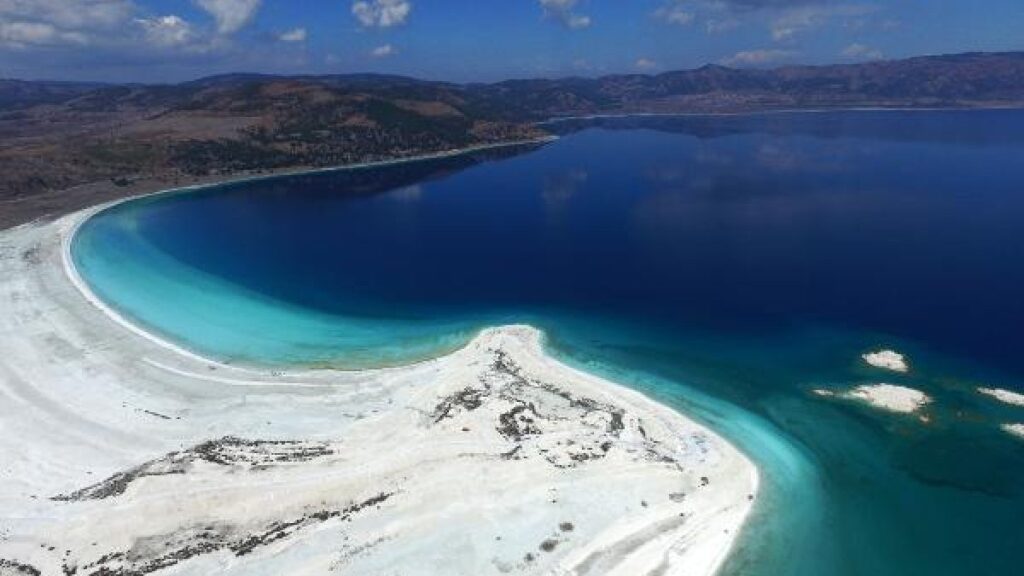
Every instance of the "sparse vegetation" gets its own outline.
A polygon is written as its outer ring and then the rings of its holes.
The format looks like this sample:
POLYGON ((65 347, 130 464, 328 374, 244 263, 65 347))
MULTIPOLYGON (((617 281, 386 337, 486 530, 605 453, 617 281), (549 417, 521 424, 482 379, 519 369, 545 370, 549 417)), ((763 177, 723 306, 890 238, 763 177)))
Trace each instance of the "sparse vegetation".
POLYGON ((333 166, 404 157, 493 143, 531 139, 546 135, 534 122, 560 116, 639 112, 707 112, 864 106, 913 107, 1011 106, 1024 104, 1024 53, 977 53, 847 65, 756 70, 711 66, 656 75, 630 75, 552 80, 519 80, 488 84, 462 85, 374 75, 303 77, 228 75, 168 86, 118 86, 91 84, 0 81, 0 199, 24 200, 87 183, 103 182, 131 193, 127 183, 149 178, 174 183, 179 179, 268 172, 273 170, 333 166))

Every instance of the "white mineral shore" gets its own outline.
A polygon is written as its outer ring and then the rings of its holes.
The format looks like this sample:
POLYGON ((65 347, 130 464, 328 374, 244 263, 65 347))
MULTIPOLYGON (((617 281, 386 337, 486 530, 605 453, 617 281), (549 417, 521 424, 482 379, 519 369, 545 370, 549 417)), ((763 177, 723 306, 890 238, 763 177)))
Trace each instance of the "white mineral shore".
POLYGON ((758 486, 757 468, 741 453, 709 430, 636 392, 561 364, 544 353, 540 333, 526 326, 486 329, 464 348, 445 357, 404 367, 354 372, 319 370, 272 371, 221 364, 183 353, 114 320, 76 287, 66 271, 66 238, 85 214, 78 213, 51 223, 35 223, 0 233, 0 570, 0 574, 68 573, 288 575, 313 574, 596 574, 713 574, 727 555, 752 506, 758 486))
POLYGON ((1020 406, 1024 406, 1024 394, 1019 393, 1003 389, 993 388, 978 388, 979 393, 992 397, 1002 402, 1013 405, 1020 406))
POLYGON ((892 350, 880 350, 880 351, 863 354, 862 357, 865 362, 871 366, 888 370, 903 373, 908 372, 909 368, 905 356, 892 350))
POLYGON ((914 413, 933 401, 928 395, 918 390, 901 386, 888 384, 861 385, 846 393, 848 397, 865 401, 871 405, 886 410, 902 413, 914 413))
POLYGON ((1004 431, 1021 439, 1024 440, 1024 424, 1020 423, 1014 424, 1003 424, 1001 427, 1004 431))
POLYGON ((873 384, 871 385, 862 385, 845 392, 837 392, 825 389, 815 389, 812 393, 821 396, 863 401, 874 407, 900 413, 914 413, 933 401, 926 393, 915 389, 889 384, 873 384))

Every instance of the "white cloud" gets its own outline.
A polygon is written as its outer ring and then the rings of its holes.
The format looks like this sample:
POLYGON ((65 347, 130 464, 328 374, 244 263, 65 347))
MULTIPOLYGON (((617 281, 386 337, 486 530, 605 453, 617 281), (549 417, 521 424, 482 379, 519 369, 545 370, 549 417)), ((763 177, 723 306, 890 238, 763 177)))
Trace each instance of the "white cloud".
POLYGON ((307 30, 300 27, 280 33, 277 37, 279 41, 292 43, 297 42, 304 42, 308 36, 307 30))
POLYGON ((785 40, 804 30, 820 26, 827 18, 818 6, 791 10, 776 18, 771 25, 771 31, 773 39, 777 41, 785 40))
POLYGON ((0 0, 0 44, 13 47, 24 47, 36 45, 88 44, 99 38, 107 37, 109 32, 129 18, 136 8, 130 0, 0 0))
POLYGON ((85 44, 89 40, 81 33, 62 31, 49 24, 26 22, 0 22, 0 44, 15 48, 25 48, 31 46, 39 46, 65 44, 85 44))
POLYGON ((572 10, 579 0, 539 0, 542 7, 546 10, 561 12, 567 12, 572 10))
POLYGON ((800 6, 785 10, 771 22, 771 31, 773 39, 777 41, 783 41, 788 40, 800 33, 822 27, 835 18, 840 17, 856 17, 865 15, 877 10, 875 6, 863 5, 838 4, 840 5, 814 5, 800 6))
POLYGON ((710 19, 706 22, 705 27, 708 34, 717 34, 727 32, 736 29, 741 25, 740 21, 734 18, 724 18, 722 19, 710 19))
POLYGON ((166 47, 180 46, 189 43, 193 38, 193 32, 191 26, 188 22, 176 15, 168 15, 145 19, 136 19, 135 21, 143 30, 147 41, 155 46, 166 47))
POLYGON ((657 67, 657 63, 654 61, 647 58, 639 58, 635 63, 635 68, 642 70, 649 70, 653 69, 657 67))
POLYGON ((102 28, 114 26, 124 21, 136 8, 130 0, 0 0, 0 20, 6 23, 19 22, 31 22, 51 25, 56 29, 70 30, 102 28))
POLYGON ((666 23, 683 26, 688 25, 693 22, 695 18, 695 14, 684 6, 683 2, 678 0, 674 0, 654 11, 654 17, 666 23))
POLYGON ((853 43, 846 47, 841 53, 845 57, 860 60, 875 60, 882 59, 885 55, 879 50, 860 43, 853 43))
POLYGON ((194 2, 213 17, 216 23, 218 32, 222 34, 232 34, 249 24, 260 7, 262 0, 194 0, 194 2))
POLYGON ((763 20, 768 18, 764 12, 771 11, 778 14, 780 7, 785 8, 785 2, 776 3, 771 0, 760 2, 756 0, 741 0, 737 1, 721 0, 661 0, 662 4, 651 15, 656 19, 667 24, 679 26, 687 26, 697 24, 704 28, 707 34, 718 34, 733 30, 749 19, 763 20))
POLYGON ((544 11, 545 16, 560 23, 564 26, 571 29, 582 29, 589 28, 592 23, 592 19, 588 15, 577 13, 576 8, 579 0, 538 0, 544 11))
POLYGON ((787 50, 771 49, 761 49, 757 50, 741 51, 732 56, 722 60, 723 64, 735 66, 762 66, 775 63, 789 59, 796 55, 796 52, 787 50))
POLYGON ((881 22, 880 27, 884 30, 888 31, 893 30, 900 28, 901 24, 900 20, 894 19, 886 19, 881 22))
POLYGON ((404 24, 407 20, 412 9, 412 3, 408 0, 360 0, 353 3, 351 9, 353 16, 365 27, 372 27, 387 28, 404 24))
POLYGON ((586 15, 571 15, 566 24, 571 29, 582 29, 587 28, 593 23, 590 17, 586 15))
POLYGON ((371 51, 371 55, 376 58, 382 58, 390 56, 397 54, 397 49, 393 45, 389 44, 385 44, 375 48, 371 51))

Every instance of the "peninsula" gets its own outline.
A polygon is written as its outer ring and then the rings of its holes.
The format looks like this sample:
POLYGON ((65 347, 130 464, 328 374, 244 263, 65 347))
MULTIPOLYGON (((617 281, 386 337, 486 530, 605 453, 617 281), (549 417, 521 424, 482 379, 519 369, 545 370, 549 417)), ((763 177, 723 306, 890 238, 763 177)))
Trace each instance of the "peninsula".
POLYGON ((669 573, 712 575, 729 551, 757 496, 758 471, 744 455, 707 429, 633 391, 566 366, 545 355, 540 332, 522 325, 488 329, 451 355, 405 367, 353 372, 326 370, 273 370, 224 364, 176 349, 103 307, 78 278, 67 252, 69 237, 92 209, 46 223, 35 223, 0 232, 0 373, 3 473, 0 477, 0 566, 5 574, 149 574, 173 567, 177 574, 287 574, 336 572, 349 574, 528 573, 616 574, 669 573))

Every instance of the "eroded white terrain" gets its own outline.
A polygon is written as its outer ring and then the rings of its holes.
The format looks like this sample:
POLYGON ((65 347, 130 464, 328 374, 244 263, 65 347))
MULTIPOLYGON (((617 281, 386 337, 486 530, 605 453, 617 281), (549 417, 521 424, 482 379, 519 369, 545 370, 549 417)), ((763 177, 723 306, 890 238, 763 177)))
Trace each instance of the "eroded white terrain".
POLYGON ((522 325, 486 330, 463 349, 440 359, 400 368, 356 372, 320 371, 275 372, 230 366, 179 353, 116 322, 84 298, 65 274, 62 241, 81 214, 0 233, 0 514, 0 574, 475 574, 712 574, 728 552, 755 498, 758 472, 748 459, 712 432, 637 393, 560 364, 543 353, 540 333, 522 325))

